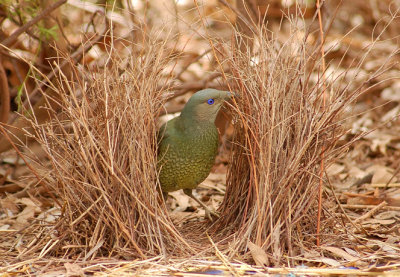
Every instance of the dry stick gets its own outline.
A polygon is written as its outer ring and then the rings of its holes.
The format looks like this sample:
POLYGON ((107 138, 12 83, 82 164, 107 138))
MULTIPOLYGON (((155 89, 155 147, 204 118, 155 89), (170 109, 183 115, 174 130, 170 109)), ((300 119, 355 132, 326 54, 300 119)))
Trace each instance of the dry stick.
MULTIPOLYGON (((25 33, 29 36, 38 41, 40 41, 40 38, 36 35, 32 31, 28 29, 29 30, 25 30, 25 33)), ((15 24, 15 25, 20 26, 22 25, 21 20, 17 21, 16 19, 11 16, 6 17, 15 24)), ((26 50, 25 48, 24 50, 26 50)))
MULTIPOLYGON (((322 108, 325 112, 326 100, 326 87, 324 75, 325 73, 325 57, 323 45, 324 41, 324 34, 322 22, 321 9, 320 0, 317 0, 318 19, 319 23, 321 42, 320 47, 322 63, 322 74, 321 79, 322 77, 323 100, 323 106, 322 108)), ((323 183, 324 161, 324 156, 325 148, 326 147, 322 146, 320 174, 318 192, 319 190, 318 203, 317 228, 316 235, 317 239, 316 240, 316 245, 320 247, 320 232, 322 205, 322 197, 323 183)))
POLYGON ((394 173, 393 173, 391 177, 387 182, 385 187, 383 188, 387 189, 389 186, 389 185, 396 175, 399 173, 400 169, 400 164, 396 169, 394 173))
POLYGON ((370 184, 369 186, 376 188, 398 188, 400 187, 400 183, 376 183, 374 184, 370 184))
MULTIPOLYGON (((369 205, 353 204, 343 204, 341 205, 343 208, 352 209, 373 209, 378 206, 374 205, 369 205)), ((391 210, 396 211, 400 211, 400 207, 396 206, 384 206, 380 209, 389 211, 391 210)))
POLYGON ((49 6, 45 9, 37 16, 22 26, 14 32, 14 33, 0 43, 7 47, 11 46, 17 39, 21 34, 27 30, 46 16, 54 10, 58 8, 60 6, 67 2, 67 0, 61 0, 49 6))
POLYGON ((8 81, 6 73, 4 69, 2 60, 2 56, 0 53, 0 69, 1 89, 1 93, 0 97, 1 101, 0 122, 5 123, 9 122, 8 121, 9 114, 10 110, 10 94, 8 85, 8 81))
POLYGON ((215 250, 215 253, 216 255, 221 261, 226 268, 227 269, 232 273, 232 275, 236 276, 240 276, 236 269, 235 269, 223 254, 218 248, 215 244, 210 236, 206 233, 207 238, 208 238, 215 250))
POLYGON ((378 205, 366 213, 355 220, 354 219, 354 223, 359 223, 364 220, 370 217, 374 214, 379 210, 384 207, 387 206, 388 203, 385 200, 378 205))
MULTIPOLYGON (((329 24, 328 25, 327 32, 328 34, 333 24, 334 18, 336 18, 339 8, 343 0, 340 0, 331 18, 332 18, 329 24)), ((307 30, 303 40, 305 44, 310 33, 311 25, 311 24, 307 30)), ((315 62, 316 64, 317 59, 313 59, 311 65, 310 63, 311 68, 314 68, 315 62)), ((309 73, 307 78, 305 82, 304 81, 305 84, 309 83, 309 79, 311 78, 311 73, 309 73)), ((320 44, 320 48, 322 48, 326 38, 325 37, 321 38, 323 39, 321 43, 320 44)), ((315 19, 318 14, 318 8, 314 16, 313 17, 312 21, 313 23, 315 19)), ((314 52, 315 53, 321 50, 322 49, 314 49, 316 50, 312 52, 310 56, 314 56, 314 52)))

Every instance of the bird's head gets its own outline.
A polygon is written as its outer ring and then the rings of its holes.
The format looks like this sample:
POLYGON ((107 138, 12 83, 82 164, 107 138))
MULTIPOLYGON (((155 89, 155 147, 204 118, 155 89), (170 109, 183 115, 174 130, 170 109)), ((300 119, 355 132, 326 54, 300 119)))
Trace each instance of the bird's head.
POLYGON ((234 95, 228 91, 222 91, 214 89, 205 89, 197 92, 189 99, 181 113, 181 116, 186 119, 193 120, 197 122, 210 122, 214 123, 218 112, 222 105, 225 101, 230 99, 234 95))

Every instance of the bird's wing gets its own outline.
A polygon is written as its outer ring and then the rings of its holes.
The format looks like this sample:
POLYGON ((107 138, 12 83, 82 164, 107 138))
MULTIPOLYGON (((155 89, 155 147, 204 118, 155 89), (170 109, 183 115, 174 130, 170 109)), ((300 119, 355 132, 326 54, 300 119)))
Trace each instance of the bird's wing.
POLYGON ((168 150, 170 146, 176 139, 179 135, 180 133, 178 129, 177 129, 178 118, 174 118, 163 124, 158 131, 157 137, 158 141, 158 154, 161 155, 165 155, 168 150))
POLYGON ((158 131, 157 137, 158 139, 158 143, 159 145, 162 141, 166 141, 170 139, 168 138, 175 136, 178 131, 177 129, 177 125, 178 117, 177 117, 168 121, 162 125, 158 131))
POLYGON ((167 132, 166 133, 167 129, 167 122, 163 124, 159 129, 157 133, 157 140, 159 146, 161 142, 164 138, 165 138, 169 136, 167 132))

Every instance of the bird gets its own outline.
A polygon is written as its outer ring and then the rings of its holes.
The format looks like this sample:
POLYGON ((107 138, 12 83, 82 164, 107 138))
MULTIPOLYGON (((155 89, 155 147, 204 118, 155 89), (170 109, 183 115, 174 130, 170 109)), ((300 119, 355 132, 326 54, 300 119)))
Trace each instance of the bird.
POLYGON ((216 212, 209 209, 206 205, 193 195, 193 190, 202 182, 207 178, 214 164, 219 145, 219 136, 218 131, 215 125, 215 120, 220 109, 225 102, 235 95, 234 93, 209 88, 198 91, 194 94, 190 98, 179 115, 163 124, 158 131, 158 145, 157 168, 159 175, 158 177, 162 193, 165 200, 167 199, 168 193, 182 189, 185 194, 194 200, 205 209, 205 213, 206 217, 212 220, 211 215, 218 216, 216 212))

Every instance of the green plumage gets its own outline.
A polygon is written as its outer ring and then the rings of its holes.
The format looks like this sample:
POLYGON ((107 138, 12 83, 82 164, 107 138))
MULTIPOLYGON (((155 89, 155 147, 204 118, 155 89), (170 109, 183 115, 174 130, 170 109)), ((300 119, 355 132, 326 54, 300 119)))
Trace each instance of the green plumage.
POLYGON ((159 178, 163 192, 170 192, 182 189, 194 189, 208 176, 214 163, 218 148, 218 133, 214 124, 207 124, 196 130, 187 130, 181 122, 179 116, 169 121, 161 130, 160 134, 165 130, 164 136, 159 147, 159 156, 161 168, 159 178))
POLYGON ((232 95, 228 92, 211 89, 206 89, 196 93, 191 97, 179 116, 165 123, 159 130, 159 144, 158 159, 159 179, 162 191, 165 193, 183 189, 185 193, 192 197, 191 190, 195 188, 208 176, 215 161, 218 149, 218 132, 214 122, 218 112, 223 103, 232 95))

